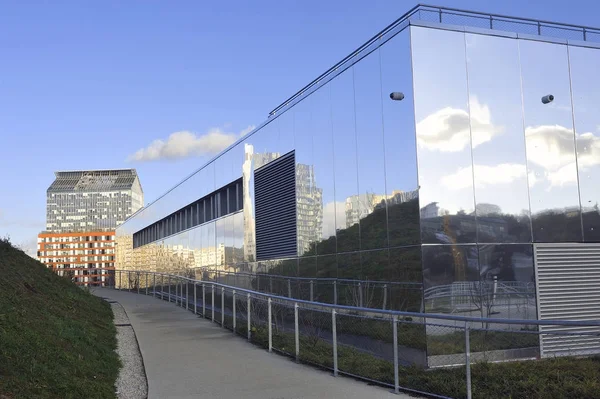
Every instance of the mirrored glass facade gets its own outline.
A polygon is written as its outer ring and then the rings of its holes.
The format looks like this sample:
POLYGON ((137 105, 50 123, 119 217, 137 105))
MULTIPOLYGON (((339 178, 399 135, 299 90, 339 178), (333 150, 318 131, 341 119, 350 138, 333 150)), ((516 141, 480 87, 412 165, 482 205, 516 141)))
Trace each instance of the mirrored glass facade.
POLYGON ((360 55, 342 63, 336 71, 271 115, 267 121, 169 192, 127 221, 117 231, 117 268, 167 270, 286 296, 362 307, 458 314, 487 318, 537 319, 534 247, 536 243, 600 243, 600 142, 597 70, 600 66, 600 46, 507 32, 412 21, 373 39, 360 55), (261 197, 266 192, 276 201, 295 204, 295 251, 277 259, 265 259, 256 246, 277 245, 278 235, 256 234, 256 226, 271 223, 275 232, 284 219, 262 220, 261 197), (219 213, 220 205, 207 202, 191 211, 210 216, 191 224, 179 224, 172 214, 233 183, 239 184, 241 207, 230 214, 219 213), (276 169, 266 186, 261 180, 258 202, 255 175, 293 151, 295 167, 295 191, 279 190, 276 169), (134 246, 133 237, 155 222, 174 218, 175 228, 167 226, 163 237, 134 246))

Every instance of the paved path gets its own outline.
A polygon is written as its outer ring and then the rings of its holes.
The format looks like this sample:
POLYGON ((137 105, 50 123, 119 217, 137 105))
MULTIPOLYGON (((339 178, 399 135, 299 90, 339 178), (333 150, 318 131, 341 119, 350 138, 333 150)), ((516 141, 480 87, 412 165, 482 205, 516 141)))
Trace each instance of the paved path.
POLYGON ((334 398, 363 399, 391 398, 395 399, 410 398, 406 395, 394 395, 389 389, 371 386, 359 381, 343 377, 334 377, 328 372, 300 364, 277 354, 270 354, 211 322, 197 317, 187 310, 149 296, 141 295, 104 288, 94 288, 94 294, 120 303, 125 309, 137 336, 147 375, 150 399, 176 398, 269 399, 334 398))

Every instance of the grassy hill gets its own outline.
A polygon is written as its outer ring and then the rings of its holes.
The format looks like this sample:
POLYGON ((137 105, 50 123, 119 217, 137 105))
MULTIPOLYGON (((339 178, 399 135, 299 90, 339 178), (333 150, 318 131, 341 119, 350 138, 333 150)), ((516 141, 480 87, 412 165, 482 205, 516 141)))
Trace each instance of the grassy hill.
POLYGON ((0 239, 0 399, 37 398, 115 398, 114 385, 121 365, 116 352, 116 330, 112 321, 112 312, 108 304, 73 284, 65 278, 56 276, 43 265, 12 246, 7 239, 0 239))

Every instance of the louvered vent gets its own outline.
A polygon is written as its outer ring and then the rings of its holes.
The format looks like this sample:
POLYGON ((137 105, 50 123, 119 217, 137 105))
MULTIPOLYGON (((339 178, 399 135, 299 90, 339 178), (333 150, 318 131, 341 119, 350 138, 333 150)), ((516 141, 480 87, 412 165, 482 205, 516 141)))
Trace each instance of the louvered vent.
MULTIPOLYGON (((600 244, 584 244, 575 243, 571 244, 535 244, 536 272, 536 280, 538 296, 538 315, 541 320, 555 319, 562 320, 577 320, 581 321, 600 320, 600 244)), ((541 326, 540 331, 553 334, 541 334, 542 357, 572 355, 600 354, 600 327, 575 327, 541 326), (574 336, 560 335, 561 332, 576 333, 580 332, 595 335, 578 335, 574 336)))
POLYGON ((256 251, 257 260, 263 260, 297 256, 296 203, 295 170, 295 153, 292 151, 256 170, 254 176, 255 201, 256 251))

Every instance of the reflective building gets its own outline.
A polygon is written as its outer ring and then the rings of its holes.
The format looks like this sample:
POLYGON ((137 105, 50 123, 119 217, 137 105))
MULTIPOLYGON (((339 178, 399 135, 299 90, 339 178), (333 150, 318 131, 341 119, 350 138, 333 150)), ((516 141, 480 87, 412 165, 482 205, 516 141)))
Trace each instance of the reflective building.
POLYGON ((201 277, 216 276, 226 283, 308 299, 367 307, 512 319, 599 318, 600 306, 596 290, 600 287, 600 124, 600 30, 576 27, 422 6, 412 10, 272 112, 267 121, 117 228, 117 268, 183 271, 201 277))

